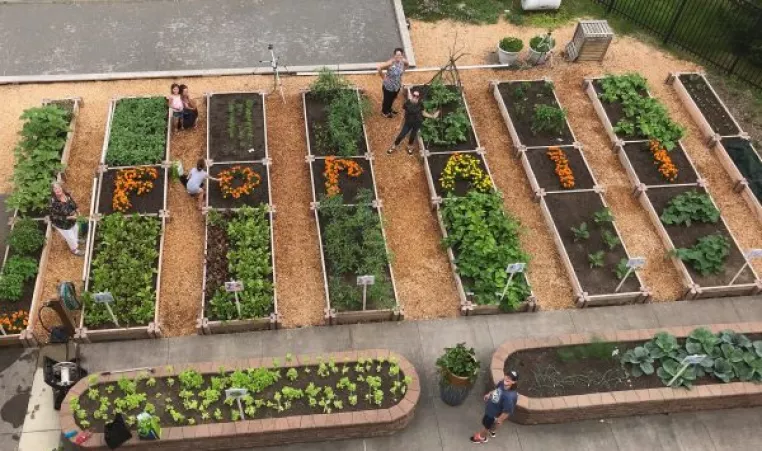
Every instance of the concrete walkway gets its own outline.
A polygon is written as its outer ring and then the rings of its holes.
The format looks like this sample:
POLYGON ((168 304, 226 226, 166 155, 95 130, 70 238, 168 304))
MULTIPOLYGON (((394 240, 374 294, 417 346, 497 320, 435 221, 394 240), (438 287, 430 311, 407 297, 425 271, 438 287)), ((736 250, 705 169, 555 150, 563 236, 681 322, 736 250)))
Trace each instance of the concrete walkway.
POLYGON ((408 47, 409 41, 399 0, 131 0, 115 1, 95 0, 79 1, 16 1, 0 6, 0 79, 11 76, 57 75, 148 72, 179 72, 263 67, 259 60, 270 60, 267 44, 273 44, 284 65, 291 67, 333 64, 366 66, 387 59, 395 47, 408 47))
MULTIPOLYGON (((476 348, 484 370, 476 387, 484 386, 488 362, 495 347, 507 339, 581 332, 751 321, 762 321, 762 300, 746 298, 655 304, 442 320, 308 328, 233 335, 183 337, 163 340, 92 344, 80 348, 84 364, 91 371, 172 364, 230 358, 281 356, 287 353, 318 353, 349 349, 388 348, 403 354, 416 365, 422 380, 422 398, 415 418, 408 428, 392 437, 270 448, 274 451, 322 450, 355 451, 407 450, 456 451, 472 448, 466 438, 478 426, 482 413, 481 390, 475 390, 465 405, 455 408, 444 405, 438 397, 434 363, 444 347, 463 341, 476 348)), ((625 418, 612 420, 536 426, 505 425, 497 439, 491 439, 487 449, 521 451, 625 450, 748 451, 762 449, 762 434, 758 431, 762 420, 762 408, 625 418)))

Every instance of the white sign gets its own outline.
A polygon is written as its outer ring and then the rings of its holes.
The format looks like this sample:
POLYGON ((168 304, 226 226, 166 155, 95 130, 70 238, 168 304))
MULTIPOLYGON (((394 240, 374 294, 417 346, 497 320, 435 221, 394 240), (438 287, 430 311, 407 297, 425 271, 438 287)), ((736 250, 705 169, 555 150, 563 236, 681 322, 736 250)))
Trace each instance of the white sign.
POLYGON ((95 302, 100 304, 104 304, 112 320, 117 327, 120 327, 117 318, 114 313, 110 305, 115 302, 113 295, 109 292, 97 292, 99 293, 94 293, 93 298, 95 302))
POLYGON ((244 410, 240 399, 248 394, 248 390, 241 388, 231 388, 225 390, 226 399, 232 399, 236 400, 239 409, 241 420, 245 420, 244 410))
POLYGON ((225 282, 224 285, 226 292, 232 292, 234 293, 241 292, 245 289, 244 288, 242 281, 228 281, 230 282, 225 282))
POLYGON ((644 267, 646 262, 646 259, 642 257, 632 257, 634 258, 630 258, 627 262, 627 267, 635 270, 640 269, 644 267))
POLYGON ((357 279, 357 284, 358 286, 362 286, 373 285, 375 282, 375 276, 373 275, 367 275, 363 276, 358 276, 357 279))
POLYGON ((509 264, 506 268, 506 272, 510 274, 521 273, 525 272, 526 264, 527 263, 521 262, 517 263, 515 263, 509 264))
POLYGON ((750 249, 745 252, 746 259, 755 259, 762 258, 762 249, 750 249))
POLYGON ((696 354, 697 355, 692 355, 686 356, 683 360, 682 364, 698 364, 702 362, 706 357, 706 355, 702 355, 696 354))

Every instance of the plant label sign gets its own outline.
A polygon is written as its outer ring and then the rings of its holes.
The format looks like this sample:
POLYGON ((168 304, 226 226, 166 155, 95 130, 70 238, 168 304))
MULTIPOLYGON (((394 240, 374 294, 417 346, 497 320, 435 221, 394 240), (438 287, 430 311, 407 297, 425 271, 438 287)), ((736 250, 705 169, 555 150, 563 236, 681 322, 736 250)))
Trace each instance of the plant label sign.
POLYGON ((245 419, 244 410, 240 399, 248 394, 248 390, 243 388, 231 388, 225 390, 226 399, 232 399, 236 400, 239 409, 241 420, 245 419))
POLYGON ((506 272, 510 274, 521 273, 525 272, 526 264, 527 263, 521 262, 517 263, 515 263, 509 264, 506 268, 506 272))
POLYGON ((374 285, 375 281, 375 276, 373 275, 365 275, 363 276, 358 276, 357 279, 357 285, 360 286, 374 285))
POLYGON ((111 307, 115 300, 113 296, 110 292, 98 292, 93 295, 93 299, 95 303, 106 305, 105 306, 112 320, 117 327, 120 327, 117 319, 111 307))
POLYGON ((706 357, 706 355, 695 354, 697 355, 692 355, 686 356, 683 360, 683 364, 688 364, 688 365, 701 363, 706 357))
POLYGON ((635 270, 641 269, 645 266, 646 260, 644 257, 634 257, 627 260, 627 267, 632 269, 635 270))
POLYGON ((232 293, 242 292, 244 289, 243 282, 241 281, 230 281, 224 283, 224 287, 227 293, 228 292, 234 292, 232 293))
POLYGON ((757 259, 762 258, 762 249, 748 249, 745 254, 747 259, 757 259))

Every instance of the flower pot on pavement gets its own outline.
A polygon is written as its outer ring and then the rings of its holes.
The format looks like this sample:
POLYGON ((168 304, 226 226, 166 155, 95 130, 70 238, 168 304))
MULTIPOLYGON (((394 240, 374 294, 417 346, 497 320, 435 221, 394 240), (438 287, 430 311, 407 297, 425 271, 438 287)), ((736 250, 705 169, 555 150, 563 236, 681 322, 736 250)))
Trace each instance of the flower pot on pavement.
POLYGON ((546 35, 540 35, 533 37, 530 41, 527 62, 532 65, 536 65, 544 62, 547 55, 555 46, 555 41, 549 33, 546 35))
POLYGON ((451 406, 456 406, 462 404, 467 398, 479 373, 479 363, 477 359, 473 348, 466 348, 464 343, 459 343, 455 347, 449 348, 445 348, 445 353, 438 359, 436 363, 440 373, 440 380, 439 387, 441 400, 451 406))
POLYGON ((517 60, 520 52, 523 48, 523 41, 514 37, 504 37, 499 43, 497 48, 498 58, 500 63, 509 65, 514 64, 517 60))

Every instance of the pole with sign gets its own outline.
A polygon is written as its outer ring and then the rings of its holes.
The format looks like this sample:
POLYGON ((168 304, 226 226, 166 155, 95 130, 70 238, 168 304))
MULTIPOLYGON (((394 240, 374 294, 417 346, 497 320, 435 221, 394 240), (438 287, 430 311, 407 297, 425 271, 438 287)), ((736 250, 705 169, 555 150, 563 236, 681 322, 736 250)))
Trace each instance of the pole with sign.
POLYGON ((357 276, 357 285, 363 287, 363 301, 362 303, 363 307, 363 311, 366 310, 367 300, 367 287, 370 285, 374 285, 375 281, 375 275, 365 275, 363 276, 357 276))
POLYGON ((240 319, 242 315, 240 303, 238 293, 243 291, 244 287, 242 281, 231 280, 230 282, 225 282, 224 286, 226 291, 226 292, 230 292, 234 293, 235 302, 239 319, 240 319))
POLYGON ((643 268, 646 262, 646 259, 642 257, 634 257, 627 260, 627 271, 616 288, 614 293, 618 293, 631 273, 638 270, 643 268))
POLYGON ((236 400, 238 407, 240 412, 241 420, 245 419, 243 406, 242 405, 241 398, 248 394, 248 390, 241 388, 231 388, 225 390, 226 399, 232 399, 236 400))
POLYGON ((526 267, 526 263, 522 262, 514 263, 508 265, 505 270, 509 275, 505 286, 500 296, 500 302, 502 302, 508 290, 511 285, 513 277, 517 273, 523 273, 526 267))
POLYGON ((734 283, 740 276, 743 272, 749 265, 749 261, 752 259, 757 259, 762 258, 762 249, 749 249, 744 253, 746 258, 744 264, 735 275, 730 282, 729 285, 733 285, 734 283))
POLYGON ((7 335, 6 331, 5 330, 1 324, 0 325, 0 334, 1 332, 3 336, 7 335))
POLYGON ((686 370, 690 365, 694 364, 698 364, 702 362, 707 356, 703 354, 693 354, 685 357, 682 361, 680 370, 675 375, 667 384, 667 386, 671 386, 686 370))
POLYGON ((106 308, 112 320, 117 327, 121 327, 118 322, 117 318, 112 309, 111 304, 115 302, 113 295, 109 292, 99 292, 92 295, 95 303, 103 304, 106 308))

